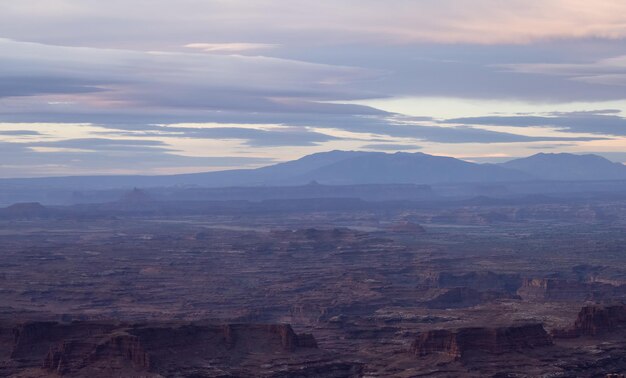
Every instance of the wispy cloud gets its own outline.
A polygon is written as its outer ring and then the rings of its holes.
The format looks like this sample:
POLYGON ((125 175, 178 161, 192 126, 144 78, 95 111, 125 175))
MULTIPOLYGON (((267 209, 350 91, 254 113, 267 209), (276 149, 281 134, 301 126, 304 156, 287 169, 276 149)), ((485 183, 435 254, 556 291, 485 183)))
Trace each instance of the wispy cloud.
POLYGON ((200 50, 204 52, 213 53, 222 53, 226 54, 241 53, 252 51, 255 51, 273 49, 279 46, 275 44, 259 43, 191 43, 186 45, 183 47, 200 50))
POLYGON ((593 84, 597 84, 615 86, 626 86, 626 55, 622 55, 606 59, 603 59, 589 63, 541 63, 519 64, 512 64, 502 65, 501 67, 517 73, 558 76, 566 77, 572 80, 593 84))
POLYGON ((211 43, 227 43, 233 40, 248 41, 253 35, 255 43, 274 43, 287 44, 314 40, 318 43, 375 42, 410 43, 415 42, 498 44, 525 43, 549 39, 578 38, 598 38, 613 39, 626 37, 626 3, 620 0, 479 0, 468 1, 450 0, 387 0, 358 0, 328 1, 294 0, 290 1, 268 0, 251 1, 245 0, 214 1, 180 0, 175 2, 162 0, 109 1, 105 7, 95 0, 76 1, 60 0, 39 1, 35 0, 5 1, 0 7, 0 35, 11 29, 20 40, 37 38, 74 43, 86 38, 102 44, 117 43, 132 44, 158 40, 166 44, 177 43, 183 45, 189 42, 182 38, 203 35, 230 37, 230 41, 219 40, 211 43), (36 27, 24 28, 23 19, 28 19, 36 27), (115 23, 115 28, 107 27, 106 20, 115 23), (67 29, 78 29, 82 32, 71 34, 67 29), (146 17, 146 8, 150 8, 150 17, 146 17))

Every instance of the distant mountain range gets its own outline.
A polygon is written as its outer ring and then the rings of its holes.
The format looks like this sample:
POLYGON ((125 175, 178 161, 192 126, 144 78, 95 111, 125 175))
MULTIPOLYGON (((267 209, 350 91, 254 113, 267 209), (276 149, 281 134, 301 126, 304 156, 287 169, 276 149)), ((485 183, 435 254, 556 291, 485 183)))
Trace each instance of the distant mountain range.
POLYGON ((218 187, 243 186, 276 186, 301 185, 313 182, 330 185, 391 184, 427 184, 524 182, 536 180, 553 181, 626 180, 626 166, 612 162, 597 155, 551 154, 542 153, 500 164, 479 164, 448 157, 430 155, 422 153, 397 153, 391 154, 376 152, 346 151, 332 151, 309 155, 300 159, 261 168, 166 176, 87 176, 0 180, 0 185, 5 188, 33 187, 46 188, 100 189, 115 188, 187 186, 218 187))
POLYGON ((524 172, 538 179, 547 180, 574 181, 599 180, 621 180, 626 179, 626 166, 622 164, 612 162, 600 156, 588 154, 586 155, 579 155, 563 153, 553 154, 540 153, 529 157, 514 160, 501 164, 499 166, 524 172))

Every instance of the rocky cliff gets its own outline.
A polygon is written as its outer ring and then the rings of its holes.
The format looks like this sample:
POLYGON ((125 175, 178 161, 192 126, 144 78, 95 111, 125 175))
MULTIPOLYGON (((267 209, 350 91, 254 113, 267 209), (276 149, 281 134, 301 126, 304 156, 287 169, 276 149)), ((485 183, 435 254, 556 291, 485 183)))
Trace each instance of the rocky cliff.
POLYGON ((597 305, 584 306, 579 313, 572 327, 565 329, 558 329, 553 331, 554 337, 566 338, 584 336, 594 336, 613 331, 626 326, 626 305, 620 304, 616 305, 609 305, 605 306, 597 305))
MULTIPOLYGON (((321 358, 315 338, 310 334, 296 334, 289 324, 215 324, 203 322, 140 324, 94 322, 75 322, 69 323, 47 322, 28 322, 14 327, 10 358, 16 370, 41 368, 40 376, 53 375, 82 376, 134 376, 140 374, 145 377, 156 375, 168 376, 184 367, 192 370, 196 374, 209 365, 211 369, 201 374, 222 374, 235 367, 238 375, 258 368, 262 365, 271 372, 280 372, 284 364, 300 368, 308 365, 298 360, 304 355, 314 371, 323 371, 328 367, 329 371, 342 370, 344 362, 335 362, 328 358, 321 358), (319 360, 323 360, 325 364, 315 364, 319 360)), ((347 370, 359 367, 348 364, 347 370)))
POLYGON ((541 324, 525 324, 527 325, 493 328, 478 327, 464 328, 453 330, 435 330, 421 333, 412 344, 410 352, 417 356, 423 356, 435 354, 443 354, 457 359, 461 359, 472 353, 478 352, 496 354, 515 352, 522 352, 529 349, 552 345, 552 340, 541 324))

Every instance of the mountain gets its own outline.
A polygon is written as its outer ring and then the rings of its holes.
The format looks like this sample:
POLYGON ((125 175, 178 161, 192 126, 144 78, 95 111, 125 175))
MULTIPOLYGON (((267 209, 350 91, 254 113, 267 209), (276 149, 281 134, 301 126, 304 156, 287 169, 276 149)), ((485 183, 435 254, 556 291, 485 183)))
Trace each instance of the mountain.
POLYGON ((578 181, 595 180, 622 180, 626 179, 626 166, 622 164, 612 162, 602 157, 590 154, 584 155, 579 155, 564 153, 540 153, 529 157, 514 160, 500 164, 501 167, 517 170, 531 175, 542 180, 578 181))
POLYGON ((595 155, 541 154, 500 164, 478 164, 449 157, 428 155, 423 153, 393 153, 350 151, 332 151, 309 155, 299 159, 256 169, 243 169, 213 172, 164 176, 87 176, 0 180, 0 194, 24 203, 38 197, 31 193, 46 190, 46 203, 51 202, 56 197, 67 197, 66 190, 98 190, 167 187, 225 187, 282 186, 305 185, 312 182, 328 185, 399 184, 429 184, 527 182, 534 180, 550 180, 577 181, 626 179, 626 167, 595 155))
POLYGON ((322 183, 338 185, 357 184, 368 184, 377 183, 382 184, 401 183, 424 184, 470 182, 495 182, 527 180, 531 177, 524 173, 490 164, 476 164, 449 157, 428 155, 423 153, 398 153, 392 154, 373 152, 349 157, 318 168, 296 177, 295 179, 314 180, 322 183))
POLYGON ((379 152, 345 151, 331 151, 309 155, 299 159, 256 169, 244 169, 202 173, 164 176, 115 176, 63 177, 1 180, 0 185, 13 187, 20 186, 45 188, 102 189, 144 187, 191 186, 216 187, 250 186, 302 185, 314 181, 324 184, 420 184, 466 182, 494 182, 527 180, 531 178, 528 174, 495 165, 472 163, 449 157, 435 156, 419 153, 400 153, 390 154, 379 152))

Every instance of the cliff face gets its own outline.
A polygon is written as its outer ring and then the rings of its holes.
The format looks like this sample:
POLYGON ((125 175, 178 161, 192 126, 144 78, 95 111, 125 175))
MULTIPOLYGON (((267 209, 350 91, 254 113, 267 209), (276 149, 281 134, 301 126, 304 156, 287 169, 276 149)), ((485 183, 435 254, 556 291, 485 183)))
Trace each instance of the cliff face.
POLYGON ((41 368, 49 374, 65 375, 126 376, 143 372, 141 376, 150 376, 154 373, 162 374, 179 370, 182 366, 195 368, 217 364, 226 370, 232 365, 242 367, 251 356, 255 356, 254 364, 269 363, 278 357, 288 359, 298 350, 309 350, 316 354, 317 342, 311 334, 296 334, 289 324, 229 324, 225 325, 198 323, 128 324, 114 324, 83 322, 76 322, 64 324, 55 322, 31 322, 14 327, 13 342, 10 359, 23 368, 41 368))
POLYGON ((582 282, 569 280, 551 279, 525 279, 517 293, 525 300, 570 301, 601 300, 604 298, 622 297, 624 289, 610 284, 597 282, 582 282))
POLYGON ((602 307, 594 306, 587 306, 582 308, 574 325, 574 328, 584 335, 595 335, 604 332, 613 330, 618 327, 626 325, 626 305, 617 305, 613 306, 602 307))
POLYGON ((533 348, 552 345, 552 340, 541 324, 528 324, 528 325, 494 328, 463 328, 456 330, 435 330, 420 334, 411 346, 411 353, 417 356, 424 356, 434 354, 442 354, 461 359, 470 353, 478 352, 498 354, 528 350, 533 348))
POLYGON ((47 370, 56 372, 58 374, 64 374, 79 371, 84 368, 95 363, 101 363, 106 365, 110 365, 114 363, 121 364, 128 364, 138 370, 148 370, 150 367, 150 357, 143 348, 138 337, 123 333, 107 336, 103 341, 96 338, 88 338, 80 340, 75 339, 65 340, 58 345, 51 348, 46 356, 42 367, 47 370))
POLYGON ((269 351, 278 352, 292 352, 299 348, 316 348, 317 344, 312 335, 308 334, 297 335, 288 324, 239 324, 217 325, 188 324, 180 327, 137 327, 129 330, 128 332, 138 337, 147 348, 155 353, 172 348, 191 347, 196 346, 219 353, 227 351, 231 353, 252 351, 257 352, 269 351))
POLYGON ((584 336, 593 336, 616 330, 626 326, 626 305, 620 305, 602 306, 593 305, 583 307, 579 313, 576 320, 571 328, 553 331, 553 336, 564 338, 584 336))
POLYGON ((16 326, 13 330, 13 344, 11 352, 11 358, 15 360, 26 361, 35 361, 40 362, 46 355, 51 347, 55 346, 65 340, 77 338, 80 339, 85 337, 85 335, 102 335, 112 331, 116 326, 112 324, 90 323, 76 323, 62 324, 55 322, 29 322, 16 326))

